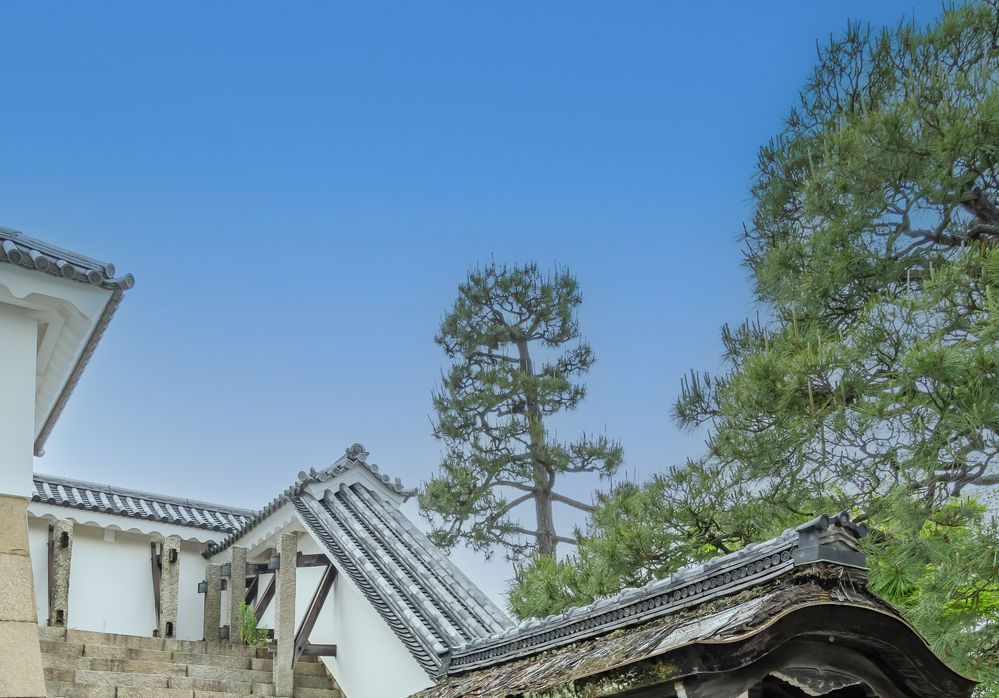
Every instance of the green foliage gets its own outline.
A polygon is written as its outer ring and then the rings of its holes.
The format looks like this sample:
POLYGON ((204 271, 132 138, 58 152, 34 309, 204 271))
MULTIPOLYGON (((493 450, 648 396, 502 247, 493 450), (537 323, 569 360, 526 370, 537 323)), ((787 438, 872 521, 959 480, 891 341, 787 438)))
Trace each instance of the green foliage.
POLYGON ((255 615, 252 607, 245 603, 241 603, 239 609, 239 615, 240 625, 239 629, 241 641, 246 645, 253 646, 263 646, 267 644, 268 640, 268 633, 266 628, 258 627, 258 620, 255 615))
POLYGON ((601 593, 601 587, 658 577, 683 560, 733 549, 821 513, 848 509, 882 533, 872 541, 872 585, 901 608, 952 666, 988 678, 981 695, 999 693, 996 597, 999 592, 995 524, 982 508, 999 482, 999 292, 999 4, 993 0, 946 9, 937 23, 925 29, 906 24, 882 33, 854 25, 820 52, 818 63, 779 136, 760 150, 753 221, 745 232, 746 260, 765 319, 722 330, 726 368, 720 375, 691 374, 673 410, 682 427, 708 429, 707 454, 683 468, 674 468, 644 486, 619 490, 603 502, 575 559, 555 567, 528 566, 519 573, 510 603, 517 614, 540 614, 601 593), (630 521, 613 513, 627 510, 635 496, 647 499, 645 520, 630 521), (651 535, 633 529, 660 527, 647 566, 640 556, 651 535), (613 539, 624 549, 620 554, 603 548, 613 539))
POLYGON ((433 540, 448 549, 460 541, 488 555, 498 546, 515 558, 531 550, 551 556, 559 542, 574 543, 573 539, 556 533, 553 514, 554 502, 590 512, 592 506, 561 494, 554 488, 564 475, 578 473, 613 474, 622 459, 620 446, 604 437, 584 435, 571 443, 557 440, 547 425, 555 414, 574 409, 585 396, 585 386, 577 381, 596 361, 590 346, 580 339, 576 312, 582 299, 576 279, 564 269, 545 277, 533 263, 513 268, 492 264, 469 274, 435 339, 452 362, 433 398, 436 417, 433 430, 445 449, 439 474, 426 484, 420 498, 421 508, 434 525, 433 540), (521 523, 522 507, 534 504, 534 527, 521 523))

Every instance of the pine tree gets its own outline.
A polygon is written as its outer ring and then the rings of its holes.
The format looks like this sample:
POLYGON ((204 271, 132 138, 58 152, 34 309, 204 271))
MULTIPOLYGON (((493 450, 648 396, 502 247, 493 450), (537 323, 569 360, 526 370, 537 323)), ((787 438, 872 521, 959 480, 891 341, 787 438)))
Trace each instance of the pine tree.
POLYGON ((565 475, 580 473, 612 474, 621 462, 621 446, 603 436, 582 436, 569 444, 556 439, 548 421, 558 413, 574 409, 585 396, 585 386, 576 380, 588 371, 596 359, 589 345, 580 339, 577 315, 581 297, 577 280, 564 268, 544 277, 535 264, 513 267, 492 264, 468 274, 435 339, 452 362, 433 398, 436 415, 433 432, 445 448, 439 474, 426 484, 420 498, 421 508, 434 525, 433 539, 447 549, 460 541, 489 555, 498 545, 515 559, 532 550, 543 556, 553 556, 559 543, 574 543, 576 539, 557 533, 555 503, 590 513, 592 505, 567 496, 555 489, 565 475), (533 505, 533 525, 524 525, 520 516, 533 505))
POLYGON ((707 454, 684 466, 670 469, 642 487, 621 489, 605 498, 574 563, 522 569, 510 598, 515 611, 534 614, 584 600, 617 583, 647 580, 668 573, 676 557, 691 559, 735 549, 820 513, 848 509, 878 532, 869 541, 873 588, 898 605, 947 662, 989 680, 981 695, 999 695, 999 560, 994 512, 999 470, 999 2, 990 0, 944 10, 941 20, 924 29, 907 23, 882 33, 854 25, 820 51, 816 67, 778 137, 761 149, 753 195, 756 214, 745 233, 746 259, 765 316, 722 333, 727 370, 719 375, 692 374, 684 383, 674 413, 680 426, 707 428, 707 454), (641 549, 666 561, 665 567, 639 563, 641 549), (650 514, 641 522, 620 514, 636 506, 650 514))

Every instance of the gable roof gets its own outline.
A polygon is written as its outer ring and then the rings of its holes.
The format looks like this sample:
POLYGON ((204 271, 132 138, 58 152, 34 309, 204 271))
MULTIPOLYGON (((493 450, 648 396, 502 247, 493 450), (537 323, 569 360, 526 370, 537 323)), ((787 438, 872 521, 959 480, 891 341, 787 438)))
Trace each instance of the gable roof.
POLYGON ((418 662, 432 676, 440 675, 443 665, 443 658, 451 649, 504 630, 513 625, 508 617, 451 562, 449 558, 410 522, 394 505, 362 483, 357 482, 326 489, 321 500, 304 491, 293 498, 294 507, 309 530, 324 546, 340 569, 347 574, 378 611, 418 662))
POLYGON ((35 473, 33 477, 35 492, 32 496, 33 501, 133 518, 144 519, 223 532, 231 532, 239 529, 253 515, 249 510, 106 485, 35 473))

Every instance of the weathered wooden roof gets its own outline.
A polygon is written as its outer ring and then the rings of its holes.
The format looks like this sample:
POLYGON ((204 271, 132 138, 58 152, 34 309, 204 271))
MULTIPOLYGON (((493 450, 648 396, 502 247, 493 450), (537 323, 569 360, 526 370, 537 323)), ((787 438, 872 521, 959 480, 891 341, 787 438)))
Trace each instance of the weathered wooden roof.
POLYGON ((766 542, 750 545, 733 553, 681 569, 672 576, 652 582, 640 588, 630 588, 592 603, 541 619, 529 619, 516 626, 454 648, 449 657, 448 673, 462 672, 556 647, 696 606, 720 597, 735 594, 786 574, 801 565, 823 559, 858 568, 865 567, 864 557, 855 543, 867 531, 853 524, 845 513, 834 517, 822 516, 766 542))
MULTIPOLYGON (((572 698, 579 696, 716 696, 702 675, 742 669, 782 642, 793 640, 806 651, 840 636, 868 655, 884 654, 899 679, 912 687, 907 696, 970 696, 974 683, 948 670, 898 615, 866 590, 865 561, 857 540, 867 532, 844 515, 821 517, 766 542, 682 570, 672 576, 547 618, 527 620, 519 625, 451 648, 443 657, 444 672, 437 685, 418 694, 419 698, 497 697, 572 698), (692 679, 690 687, 673 690, 674 681, 692 679), (757 642, 748 640, 767 629, 757 642)), ((844 687, 857 680, 852 675, 827 666, 821 671, 792 661, 781 676, 793 685, 838 683, 844 687)), ((866 682, 887 681, 877 668, 864 667, 866 682)), ((820 647, 819 654, 834 656, 832 649, 820 647)))
MULTIPOLYGON (((805 640, 817 647, 817 655, 831 654, 837 641, 862 653, 862 657, 882 654, 885 662, 892 664, 891 679, 899 691, 877 695, 970 697, 974 683, 948 670, 896 614, 863 589, 863 575, 824 562, 732 596, 582 641, 470 672, 442 678, 437 685, 420 692, 413 698, 498 698, 502 697, 567 698, 626 695, 675 696, 717 696, 717 677, 732 674, 731 685, 737 686, 739 672, 777 648, 805 640), (896 644, 884 648, 886 640, 896 644)), ((806 695, 823 695, 830 690, 858 683, 856 676, 823 666, 813 667, 792 661, 789 666, 768 669, 793 685, 812 688, 806 695)), ((724 695, 742 695, 739 690, 724 695)))

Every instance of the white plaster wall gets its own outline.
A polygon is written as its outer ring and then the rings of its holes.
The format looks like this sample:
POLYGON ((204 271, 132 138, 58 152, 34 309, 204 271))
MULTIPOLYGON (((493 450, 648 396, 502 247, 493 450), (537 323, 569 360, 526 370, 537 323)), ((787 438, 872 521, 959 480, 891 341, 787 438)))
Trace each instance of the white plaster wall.
MULTIPOLYGON (((354 583, 345 574, 339 574, 318 618, 310 639, 313 644, 337 644, 337 658, 322 659, 348 698, 405 698, 433 684, 428 676, 354 583)), ((323 567, 296 569, 296 628, 300 624, 322 575, 323 567)), ((299 534, 298 548, 303 554, 327 553, 309 534, 299 534)), ((273 603, 260 618, 260 626, 273 628, 273 603)), ((261 592, 269 580, 269 575, 261 578, 261 592)))
POLYGON ((403 698, 432 685, 432 681, 362 593, 346 575, 342 574, 337 577, 329 603, 333 605, 329 625, 325 626, 330 642, 337 644, 337 658, 323 660, 349 698, 403 698))
POLYGON ((32 490, 32 460, 34 432, 37 324, 20 310, 0 303, 0 494, 30 497, 32 490))
MULTIPOLYGON (((143 636, 151 636, 156 624, 153 598, 150 543, 155 539, 151 536, 76 524, 74 528, 70 581, 69 612, 69 628, 143 636), (105 532, 113 536, 113 543, 105 539, 105 532)), ((203 595, 197 594, 197 583, 203 580, 206 562, 201 556, 202 545, 183 541, 180 556, 180 577, 177 637, 181 639, 201 639, 203 635, 203 595)), ((29 518, 29 536, 39 623, 46 624, 48 611, 47 570, 47 548, 49 519, 29 518)))

